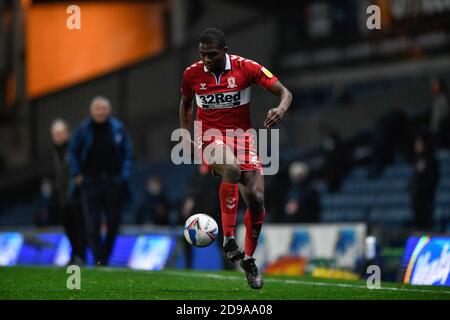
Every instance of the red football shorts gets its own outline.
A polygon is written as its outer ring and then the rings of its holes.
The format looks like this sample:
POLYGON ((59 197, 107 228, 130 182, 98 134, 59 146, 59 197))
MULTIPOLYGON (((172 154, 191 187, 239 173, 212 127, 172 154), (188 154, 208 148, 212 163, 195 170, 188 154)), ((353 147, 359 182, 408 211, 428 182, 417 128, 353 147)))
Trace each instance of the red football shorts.
MULTIPOLYGON (((207 160, 211 158, 208 157, 209 152, 207 150, 205 155, 205 150, 210 144, 219 145, 227 144, 228 149, 232 151, 239 164, 241 171, 257 171, 262 175, 262 167, 253 135, 247 131, 242 134, 227 135, 224 133, 221 137, 215 136, 208 136, 204 135, 195 137, 198 145, 197 151, 202 153, 199 155, 202 159, 202 163, 207 165, 210 170, 211 167, 207 160)), ((207 148, 210 150, 211 147, 207 148)))

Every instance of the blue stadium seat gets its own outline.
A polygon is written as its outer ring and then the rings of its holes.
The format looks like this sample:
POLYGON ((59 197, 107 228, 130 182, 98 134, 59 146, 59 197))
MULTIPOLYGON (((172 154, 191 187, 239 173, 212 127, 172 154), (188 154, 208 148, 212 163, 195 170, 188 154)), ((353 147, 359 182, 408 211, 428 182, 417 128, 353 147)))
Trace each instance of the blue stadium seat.
MULTIPOLYGON (((387 226, 405 226, 412 221, 411 201, 408 188, 413 168, 398 156, 392 165, 385 168, 381 176, 373 179, 368 177, 369 168, 354 168, 343 181, 341 191, 334 194, 327 193, 326 188, 321 188, 322 221, 334 222, 357 221, 366 221, 387 226)), ((437 222, 450 216, 450 152, 440 152, 439 157, 441 172, 441 177, 436 197, 436 207, 435 214, 437 222)))

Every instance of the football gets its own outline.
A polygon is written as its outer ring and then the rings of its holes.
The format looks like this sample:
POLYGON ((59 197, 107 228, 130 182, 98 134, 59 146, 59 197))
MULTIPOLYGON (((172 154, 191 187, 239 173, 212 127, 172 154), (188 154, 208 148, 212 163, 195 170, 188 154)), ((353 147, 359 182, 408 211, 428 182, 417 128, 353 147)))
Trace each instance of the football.
POLYGON ((184 235, 187 242, 192 245, 198 247, 205 247, 211 245, 215 240, 218 234, 218 226, 216 221, 210 216, 202 213, 198 213, 189 217, 185 223, 184 228, 184 235))

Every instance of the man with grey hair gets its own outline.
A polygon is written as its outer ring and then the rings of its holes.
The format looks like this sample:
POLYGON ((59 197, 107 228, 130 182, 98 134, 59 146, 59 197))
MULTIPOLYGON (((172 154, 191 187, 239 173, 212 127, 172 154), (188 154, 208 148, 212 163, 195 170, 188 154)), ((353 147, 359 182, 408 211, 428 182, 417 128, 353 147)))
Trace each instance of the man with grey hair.
POLYGON ((68 123, 62 119, 55 119, 51 125, 50 131, 53 148, 53 199, 59 218, 63 225, 72 248, 71 257, 69 264, 73 264, 80 265, 84 264, 85 258, 85 237, 81 205, 79 196, 79 192, 73 192, 74 197, 69 197, 69 190, 74 188, 73 184, 70 180, 69 164, 68 145, 70 137, 70 129, 68 123))
POLYGON ((70 147, 70 157, 71 173, 76 184, 81 187, 81 193, 84 212, 88 244, 92 249, 96 265, 107 265, 118 233, 121 220, 122 208, 125 193, 128 189, 128 180, 131 174, 132 160, 132 148, 128 134, 122 122, 111 116, 111 103, 106 97, 98 96, 92 100, 90 107, 90 117, 82 122, 71 140, 70 147), (102 213, 105 214, 107 229, 106 240, 102 242, 100 233, 102 222, 102 213))

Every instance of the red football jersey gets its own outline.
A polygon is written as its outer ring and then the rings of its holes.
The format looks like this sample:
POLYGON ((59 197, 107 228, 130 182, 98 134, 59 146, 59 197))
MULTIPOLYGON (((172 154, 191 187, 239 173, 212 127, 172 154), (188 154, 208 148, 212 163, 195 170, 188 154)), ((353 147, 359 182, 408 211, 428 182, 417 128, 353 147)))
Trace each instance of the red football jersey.
POLYGON ((226 54, 226 63, 225 70, 218 76, 208 70, 201 60, 193 64, 184 71, 183 75, 181 92, 184 97, 191 98, 195 97, 197 108, 197 112, 196 121, 202 121, 202 131, 204 132, 209 129, 220 129, 224 134, 226 129, 241 129, 246 130, 252 127, 250 117, 251 85, 254 83, 266 89, 270 88, 278 79, 265 68, 259 64, 251 60, 235 55, 226 54))

